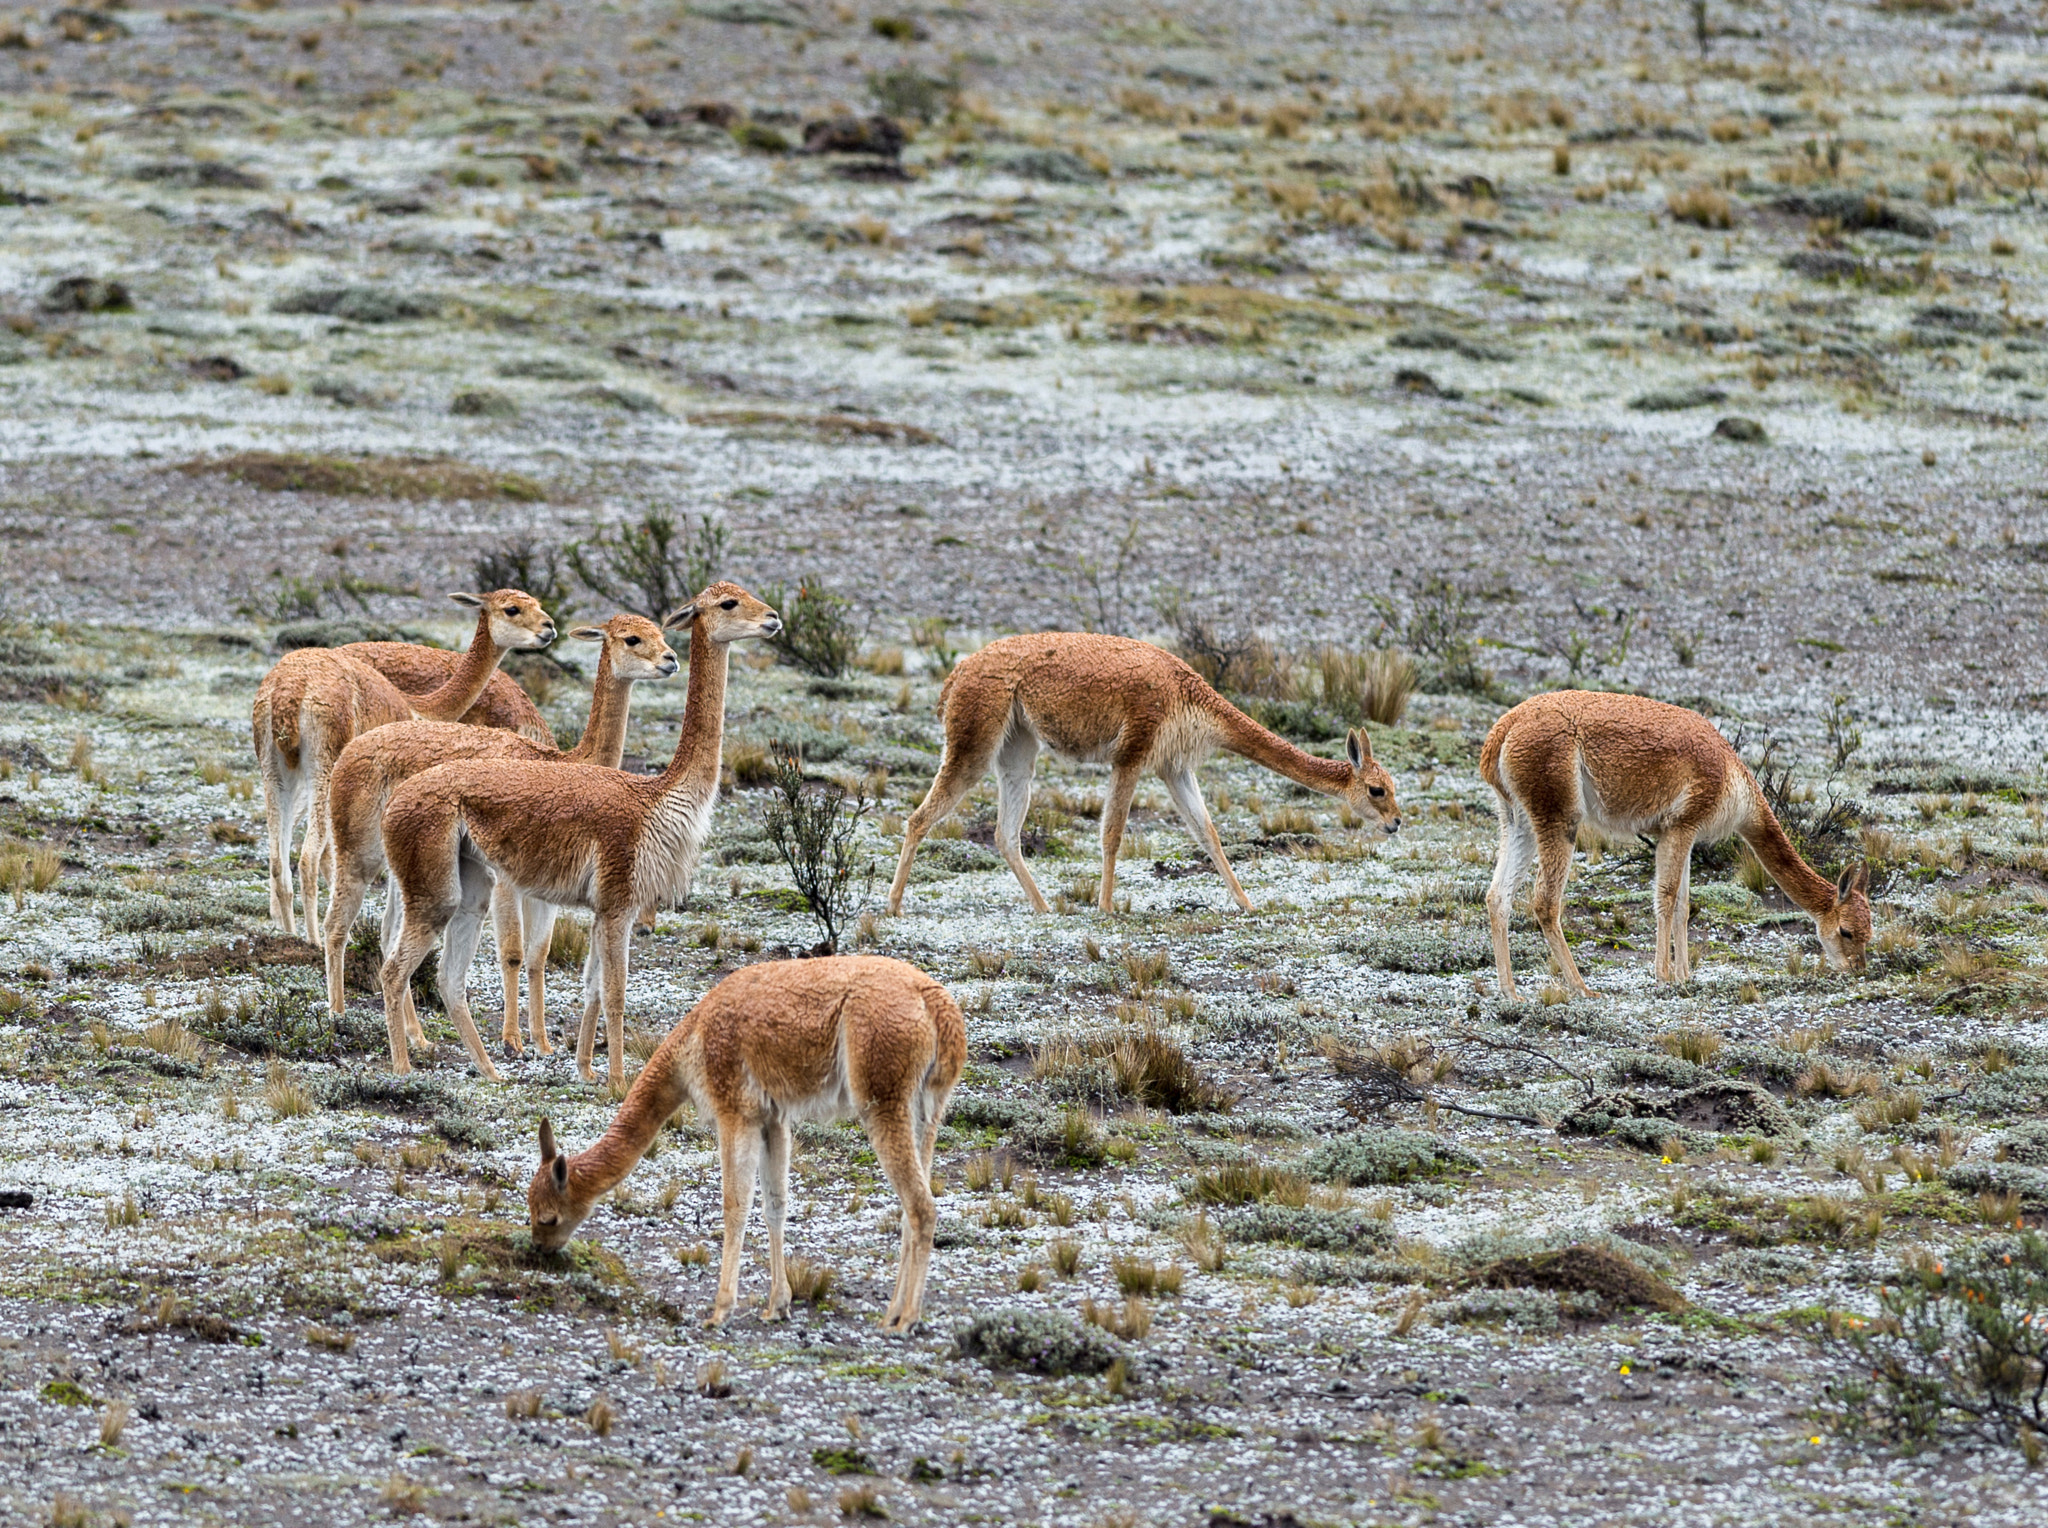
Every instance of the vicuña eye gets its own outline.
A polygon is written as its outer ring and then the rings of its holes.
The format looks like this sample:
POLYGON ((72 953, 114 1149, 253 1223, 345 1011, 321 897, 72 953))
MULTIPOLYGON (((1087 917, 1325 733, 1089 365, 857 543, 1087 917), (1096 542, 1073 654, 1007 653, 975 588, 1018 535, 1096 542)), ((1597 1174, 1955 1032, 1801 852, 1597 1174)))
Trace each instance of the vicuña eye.
POLYGON ((1369 795, 1374 798, 1382 798, 1385 794, 1385 788, 1374 786, 1369 786, 1368 791, 1369 795))
POLYGON ((625 639, 625 645, 632 646, 639 646, 642 640, 636 636, 632 636, 625 639))
POLYGON ((730 611, 737 608, 737 599, 728 599, 721 602, 720 608, 730 611))

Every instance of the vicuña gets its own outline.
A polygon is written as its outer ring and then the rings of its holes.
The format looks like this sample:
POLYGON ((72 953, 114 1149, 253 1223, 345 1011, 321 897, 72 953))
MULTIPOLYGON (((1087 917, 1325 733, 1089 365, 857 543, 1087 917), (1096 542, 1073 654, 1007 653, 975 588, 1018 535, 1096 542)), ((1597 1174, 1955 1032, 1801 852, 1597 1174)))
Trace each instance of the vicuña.
POLYGON ((328 778, 343 749, 356 736, 375 727, 413 719, 455 721, 475 706, 506 651, 543 648, 554 640, 556 626, 535 598, 518 589, 502 589, 490 594, 451 593, 449 598, 478 612, 475 634, 446 681, 425 695, 408 695, 376 670, 336 649, 300 648, 281 659, 260 682, 252 708, 253 741, 264 792, 269 843, 271 916, 286 933, 296 933, 290 861, 291 838, 300 811, 307 809, 307 828, 299 860, 308 934, 318 928, 317 894, 327 813, 325 795, 328 778))
POLYGON ((1580 996, 1591 996, 1562 933, 1561 911, 1578 826, 1582 819, 1615 836, 1655 838, 1656 980, 1687 982, 1691 974, 1687 937, 1690 855, 1694 844, 1740 835, 1791 900, 1813 917, 1828 961, 1838 969, 1863 970, 1872 930, 1866 865, 1852 865, 1833 884, 1802 859, 1771 810, 1753 774, 1718 730, 1693 711, 1639 696, 1560 690, 1530 698, 1499 718, 1483 743, 1479 770, 1498 798, 1502 835, 1487 903, 1501 993, 1516 998, 1508 931, 1512 900, 1523 877, 1536 866, 1532 910, 1565 983, 1580 996))
MULTIPOLYGON (((730 643, 772 636, 782 628, 777 614, 740 586, 720 581, 669 618, 691 629, 690 670, 685 720, 672 760, 658 776, 637 776, 595 764, 496 758, 438 764, 398 786, 385 807, 384 852, 402 905, 403 926, 380 971, 394 1071, 410 1070, 402 1008, 410 977, 437 939, 444 939, 438 985, 443 1002, 485 1076, 497 1075, 482 1052, 466 1000, 466 979, 494 883, 553 906, 589 909, 602 1005, 606 1017, 611 1082, 623 1084, 625 978, 631 926, 637 911, 688 895, 718 790, 730 643)), ((595 1022, 579 1035, 578 1066, 589 1077, 595 1022)))
POLYGON ((1103 865, 1097 897, 1101 910, 1111 910, 1117 856, 1138 779, 1149 770, 1164 782, 1182 821, 1210 858, 1241 909, 1252 908, 1224 855, 1197 782, 1196 767, 1218 748, 1228 749, 1378 820, 1389 834, 1399 829, 1399 816, 1392 779, 1372 758, 1370 741, 1361 729, 1350 732, 1342 761, 1313 756, 1259 725, 1217 693, 1187 664, 1160 648, 1133 639, 1099 634, 1051 632, 999 639, 959 663, 940 691, 946 742, 941 767, 925 798, 909 820, 888 903, 889 913, 899 913, 917 845, 994 765, 998 783, 996 845, 1037 912, 1049 910, 1019 847, 1040 746, 1071 760, 1109 763, 1112 772, 1100 819, 1103 865))
POLYGON ((771 1284, 763 1313, 771 1319, 788 1315, 791 1299, 784 1244, 792 1122, 860 1119, 902 1207, 900 1259, 895 1291, 881 1325, 901 1331, 919 1319, 937 1216, 930 1180, 937 1129, 966 1058, 962 1011, 942 986, 912 965, 883 957, 853 956, 773 962, 747 967, 722 981, 671 1031, 640 1073, 604 1137, 573 1158, 560 1152, 547 1120, 539 1128, 541 1163, 527 1191, 533 1242, 545 1251, 561 1248, 599 1199, 627 1177, 665 1121, 688 1097, 715 1120, 720 1148, 723 1238, 718 1289, 708 1324, 723 1325, 735 1306, 746 1222, 760 1175, 771 1284))
MULTIPOLYGON (((586 727, 577 746, 564 753, 507 731, 457 723, 418 721, 382 726, 351 741, 336 763, 328 784, 328 848, 331 888, 324 932, 328 993, 332 1012, 343 1012, 346 944, 369 887, 385 869, 381 821, 391 793, 402 782, 440 763, 484 758, 515 759, 546 763, 590 763, 617 769, 622 759, 634 683, 673 676, 680 666, 659 625, 641 616, 619 613, 603 625, 573 628, 569 637, 601 644, 586 727)), ((521 976, 527 951, 536 952, 528 974, 530 1029, 541 1054, 552 1054, 545 1018, 545 963, 557 909, 504 890, 493 893, 492 910, 504 987, 503 1043, 516 1054, 521 1048, 517 1017, 521 976)), ((383 923, 385 945, 393 943, 400 923, 396 893, 387 895, 383 923)), ((416 1039, 420 1035, 408 1001, 407 1032, 416 1039)))

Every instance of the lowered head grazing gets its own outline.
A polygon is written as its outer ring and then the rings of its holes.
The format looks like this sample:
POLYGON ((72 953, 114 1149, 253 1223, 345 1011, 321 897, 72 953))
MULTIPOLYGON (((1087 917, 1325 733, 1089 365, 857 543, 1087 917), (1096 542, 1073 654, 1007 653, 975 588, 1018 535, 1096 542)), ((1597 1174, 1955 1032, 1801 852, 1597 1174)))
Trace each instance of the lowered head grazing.
POLYGON ((1346 752, 1353 776, 1341 791, 1342 798, 1357 815, 1376 817, 1387 834, 1399 831, 1400 817, 1392 777, 1373 759, 1370 741, 1363 729, 1353 728, 1348 735, 1346 752))
POLYGON ((1860 863, 1844 870, 1836 883, 1834 908, 1816 914, 1815 924, 1826 959, 1834 969, 1861 973, 1865 969, 1873 928, 1872 912, 1868 898, 1868 866, 1860 863))
POLYGON ((484 594, 450 592, 449 598, 459 604, 486 613, 492 641, 500 648, 509 651, 541 649, 552 643, 556 636, 555 623, 534 597, 521 590, 507 588, 484 594))
POLYGON ((749 638, 772 638, 782 630, 783 623, 775 611, 739 585, 721 580, 708 586, 689 603, 668 614, 661 623, 670 630, 701 624, 710 640, 722 644, 749 638))
POLYGON ((581 626, 567 632, 572 639, 605 644, 610 657, 612 676, 618 680, 666 679, 678 672, 679 660, 665 638, 661 627, 642 616, 621 613, 614 616, 600 626, 581 626))
POLYGON ((568 1157, 558 1150, 550 1122, 544 1118, 539 1125, 541 1164, 529 1186, 528 1193, 532 1242, 537 1249, 553 1253, 563 1247, 591 1210, 591 1203, 577 1201, 569 1194, 568 1157))

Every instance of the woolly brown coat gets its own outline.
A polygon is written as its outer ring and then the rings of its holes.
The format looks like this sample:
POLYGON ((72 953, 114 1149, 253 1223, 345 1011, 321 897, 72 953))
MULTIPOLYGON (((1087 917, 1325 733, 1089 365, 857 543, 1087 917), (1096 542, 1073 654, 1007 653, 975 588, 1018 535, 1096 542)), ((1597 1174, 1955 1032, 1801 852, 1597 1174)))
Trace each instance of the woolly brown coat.
POLYGON ((1741 836, 1789 898, 1813 917, 1827 958, 1837 969, 1863 969, 1872 927, 1866 866, 1852 866, 1833 884, 1804 862, 1772 813, 1754 776, 1719 731, 1693 711, 1639 696, 1561 690, 1533 697, 1501 716, 1484 741, 1479 770, 1498 798, 1502 839, 1487 903, 1502 995, 1516 996, 1507 931, 1512 898, 1533 862, 1537 873, 1531 908, 1566 983, 1581 996, 1590 994, 1562 934, 1561 910, 1578 824, 1584 820, 1617 837, 1640 835, 1656 839, 1656 979, 1688 981, 1689 854, 1695 842, 1741 836))
POLYGON ((940 704, 946 735, 943 763, 927 795, 909 820, 889 899, 888 912, 899 913, 917 845, 994 766, 999 784, 996 844, 1036 912, 1048 909, 1021 853, 1020 836, 1029 806, 1036 757, 1041 744, 1066 759, 1107 763, 1112 771, 1100 822, 1103 865, 1097 900, 1102 911, 1112 910, 1116 859, 1139 776, 1150 770, 1164 782, 1184 824, 1209 856, 1241 909, 1252 907, 1225 857, 1196 780, 1196 766, 1218 748, 1235 752, 1313 790, 1338 797, 1359 814, 1377 818, 1389 834, 1399 829, 1399 815, 1391 778, 1372 758, 1370 740, 1361 729, 1349 733, 1346 759, 1328 760, 1306 753, 1261 726, 1218 694, 1187 664, 1156 646, 1124 637, 1087 633, 1049 632, 999 639, 960 662, 944 684, 940 704))
MULTIPOLYGON (((640 680, 670 678, 680 666, 660 627, 642 616, 619 613, 602 626, 573 628, 570 637, 601 643, 590 712, 580 742, 566 753, 504 730, 458 723, 415 721, 384 726, 351 741, 334 766, 328 785, 328 850, 332 888, 324 935, 329 1000, 333 1013, 343 1012, 345 945, 369 886, 385 869, 381 827, 385 807, 396 785, 436 764, 462 759, 501 758, 619 766, 623 754, 633 685, 640 680)), ((545 958, 554 919, 553 907, 507 895, 492 897, 505 1004, 503 1039, 510 1051, 520 1051, 516 1008, 526 949, 539 952, 531 971, 530 1021, 535 1043, 543 1054, 552 1054, 545 1023, 545 958)), ((395 891, 387 898, 384 921, 387 942, 396 934, 399 920, 395 891)), ((408 1015, 407 1032, 418 1038, 417 1022, 408 1015)))
POLYGON ((347 742, 373 728, 413 718, 453 721, 474 707, 507 650, 542 648, 554 639, 554 624, 532 595, 506 588, 487 595, 456 593, 449 598, 479 611, 475 633, 444 683, 423 695, 408 695, 374 669, 336 649, 300 649, 284 656, 260 682, 252 708, 253 741, 264 790, 270 854, 272 917, 286 933, 296 933, 289 857, 291 836, 302 806, 310 810, 300 861, 308 932, 318 927, 317 892, 327 814, 325 793, 328 776, 347 742))
POLYGON ((745 968, 722 981, 670 1032, 636 1079, 605 1136, 574 1158, 559 1153, 548 1121, 540 1125, 541 1164, 527 1191, 533 1242, 548 1251, 563 1246, 597 1201, 626 1177, 670 1115, 688 1098, 714 1119, 721 1149, 723 1240, 718 1289, 709 1325, 725 1323, 735 1305, 746 1221, 761 1170, 771 1281, 764 1312, 770 1319, 786 1316, 791 1305, 783 1245, 792 1122, 860 1119, 903 1208, 899 1274, 882 1326, 902 1331, 919 1318, 937 1213, 930 1186, 936 1132, 966 1058, 965 1028, 960 1008, 942 986, 912 965, 882 957, 854 956, 771 962, 745 968))
MULTIPOLYGON (((623 1009, 630 928, 636 911, 688 894, 718 791, 729 646, 735 640, 772 636, 782 628, 777 614, 735 583, 715 583, 669 619, 692 630, 689 687, 685 723, 669 766, 658 776, 638 776, 588 763, 489 758, 436 765, 397 787, 383 816, 385 855, 402 901, 404 926, 381 971, 394 1071, 409 1071, 402 1003, 412 972, 446 930, 438 984, 442 999, 483 1075, 496 1077, 470 1016, 463 987, 493 883, 559 907, 588 908, 610 1051, 611 1081, 623 1083, 623 1009)), ((586 1078, 595 1037, 594 1016, 588 1016, 577 1046, 579 1065, 586 1078)))
MULTIPOLYGON (((335 650, 376 670, 408 696, 423 696, 440 687, 453 674, 463 654, 413 643, 379 641, 346 644, 335 650)), ((548 747, 556 747, 554 735, 534 702, 512 676, 501 669, 492 674, 481 697, 458 719, 463 725, 506 730, 548 747)))

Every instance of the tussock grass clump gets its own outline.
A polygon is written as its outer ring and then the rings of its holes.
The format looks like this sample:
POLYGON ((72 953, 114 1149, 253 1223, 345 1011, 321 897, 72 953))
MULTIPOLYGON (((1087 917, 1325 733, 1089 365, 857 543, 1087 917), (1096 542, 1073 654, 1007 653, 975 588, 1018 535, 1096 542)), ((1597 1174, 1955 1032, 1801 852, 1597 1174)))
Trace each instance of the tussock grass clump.
POLYGON ((1655 1044, 1664 1052, 1697 1066, 1710 1066, 1725 1044, 1724 1037, 1717 1032, 1688 1028, 1681 1028, 1657 1036, 1655 1044))
POLYGON ((1674 220, 1708 229, 1727 229, 1733 226, 1734 210, 1729 198, 1719 189, 1709 186, 1696 186, 1671 194, 1667 199, 1667 209, 1674 220))
POLYGON ((548 496, 543 485, 527 475, 502 469, 488 469, 442 457, 350 457, 253 450, 189 463, 181 469, 189 473, 224 475, 262 490, 417 500, 446 499, 540 501, 548 496))

